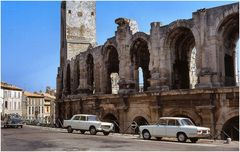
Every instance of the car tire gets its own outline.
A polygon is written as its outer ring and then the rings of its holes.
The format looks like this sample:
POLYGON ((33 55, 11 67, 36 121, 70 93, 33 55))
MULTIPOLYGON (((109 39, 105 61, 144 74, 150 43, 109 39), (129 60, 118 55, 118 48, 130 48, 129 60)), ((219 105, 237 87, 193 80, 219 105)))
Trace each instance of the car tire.
POLYGON ((67 129, 68 133, 72 133, 73 131, 72 127, 70 126, 69 125, 67 129))
POLYGON ((151 135, 148 130, 144 130, 142 133, 143 139, 145 140, 149 140, 151 137, 151 135))
POLYGON ((95 127, 92 126, 92 128, 91 126, 89 130, 91 135, 96 135, 97 132, 95 127))
POLYGON ((198 138, 190 138, 190 140, 192 143, 196 143, 198 140, 198 138))
POLYGON ((104 132, 102 133, 106 136, 108 136, 110 132, 104 132))
POLYGON ((157 140, 161 140, 163 138, 161 137, 156 137, 157 140))
POLYGON ((84 130, 80 130, 80 133, 83 134, 86 132, 84 130))
POLYGON ((184 134, 186 133, 181 133, 183 132, 177 134, 177 138, 179 142, 186 142, 187 138, 188 137, 184 134))

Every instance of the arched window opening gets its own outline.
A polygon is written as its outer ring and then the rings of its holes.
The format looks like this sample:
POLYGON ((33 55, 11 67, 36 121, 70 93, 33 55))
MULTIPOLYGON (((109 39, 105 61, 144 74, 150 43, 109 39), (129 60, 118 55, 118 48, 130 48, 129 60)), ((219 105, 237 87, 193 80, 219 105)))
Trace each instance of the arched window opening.
POLYGON ((143 79, 143 72, 141 67, 139 67, 138 71, 139 83, 138 81, 139 87, 139 92, 143 92, 144 90, 144 86, 143 82, 144 84, 143 79))
MULTIPOLYGON (((224 65, 223 63, 221 68, 220 66, 220 71, 222 71, 225 86, 234 86, 237 84, 238 74, 238 65, 236 64, 238 59, 236 57, 238 52, 237 48, 238 50, 237 44, 239 40, 239 15, 237 12, 226 17, 223 21, 219 27, 218 31, 220 38, 219 36, 220 41, 219 50, 220 58, 219 62, 220 62, 224 61, 224 65)), ((220 65, 222 64, 220 63, 219 63, 220 65)))
POLYGON ((147 91, 148 87, 150 87, 150 84, 148 80, 149 79, 151 75, 150 74, 149 68, 150 54, 148 48, 147 42, 145 40, 138 38, 133 44, 130 51, 131 61, 132 66, 134 67, 133 78, 135 81, 135 87, 136 91, 140 91, 139 84, 139 79, 141 79, 142 78, 138 78, 141 76, 139 72, 140 71, 139 69, 140 67, 142 71, 143 81, 143 91, 147 91))
POLYGON ((196 69, 197 71, 196 64, 196 49, 195 46, 192 50, 191 56, 190 59, 190 68, 189 73, 190 83, 190 87, 191 89, 195 88, 195 86, 197 83, 197 76, 196 69))
POLYGON ((144 125, 148 125, 149 124, 145 118, 141 116, 139 116, 135 118, 132 123, 133 124, 135 125, 135 122, 137 124, 136 128, 133 128, 135 134, 139 134, 139 126, 144 125))
POLYGON ((112 94, 118 94, 119 87, 118 83, 119 81, 119 77, 118 73, 112 73, 110 74, 111 80, 112 94))
POLYGON ((103 121, 110 122, 114 124, 114 132, 119 133, 120 129, 119 123, 117 119, 113 114, 110 113, 108 114, 103 117, 103 121))
POLYGON ((195 60, 195 55, 197 50, 195 48, 194 50, 195 44, 195 40, 192 32, 190 29, 183 27, 179 27, 175 29, 174 29, 169 36, 167 41, 172 55, 172 66, 173 70, 172 77, 172 88, 175 89, 187 89, 192 88, 196 85, 192 84, 196 78, 194 78, 194 72, 190 69, 193 68, 194 70, 195 60))
POLYGON ((119 60, 118 53, 115 47, 111 46, 108 46, 107 48, 108 56, 106 64, 107 70, 107 86, 106 93, 109 94, 118 94, 119 86, 118 84, 119 80, 119 60))
POLYGON ((87 86, 88 84, 87 88, 90 93, 94 93, 95 88, 94 84, 95 86, 94 81, 94 63, 93 56, 90 54, 88 54, 86 62, 87 68, 87 86))
POLYGON ((222 135, 222 139, 227 140, 225 139, 229 137, 233 140, 239 141, 239 116, 235 116, 237 117, 234 117, 228 120, 223 126, 221 134, 222 135))
POLYGON ((79 86, 80 82, 79 80, 80 78, 80 72, 79 65, 79 61, 77 61, 76 63, 75 61, 74 70, 74 93, 75 93, 79 92, 77 90, 79 86))
POLYGON ((67 67, 66 80, 66 94, 70 94, 71 92, 71 75, 70 71, 71 73, 70 66, 68 63, 67 67))

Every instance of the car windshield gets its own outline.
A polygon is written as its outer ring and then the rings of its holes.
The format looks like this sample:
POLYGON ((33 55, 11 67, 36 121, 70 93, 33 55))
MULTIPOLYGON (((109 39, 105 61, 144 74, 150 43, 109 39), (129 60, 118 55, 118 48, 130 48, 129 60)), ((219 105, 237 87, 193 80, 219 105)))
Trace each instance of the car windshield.
POLYGON ((181 122, 183 125, 188 126, 194 126, 194 123, 189 119, 182 119, 181 122))
POLYGON ((97 116, 93 115, 95 116, 88 116, 88 121, 98 121, 99 120, 97 116))

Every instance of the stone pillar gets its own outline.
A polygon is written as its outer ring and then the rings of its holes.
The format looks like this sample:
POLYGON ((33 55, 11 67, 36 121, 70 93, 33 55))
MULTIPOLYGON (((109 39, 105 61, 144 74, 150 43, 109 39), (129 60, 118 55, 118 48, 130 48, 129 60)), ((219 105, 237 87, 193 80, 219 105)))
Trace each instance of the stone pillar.
POLYGON ((133 69, 131 67, 131 63, 129 54, 130 50, 130 44, 132 36, 132 33, 130 25, 130 20, 125 18, 119 18, 115 20, 115 23, 118 24, 117 30, 116 33, 117 48, 119 55, 119 61, 120 59, 119 66, 119 75, 120 79, 118 85, 119 83, 119 94, 125 94, 133 92, 135 92, 135 83, 131 77, 131 73, 133 69))
POLYGON ((149 86, 148 90, 168 90, 169 88, 167 85, 167 79, 166 75, 167 75, 165 68, 166 70, 166 56, 167 58, 166 52, 162 49, 161 48, 160 43, 161 39, 160 32, 160 22, 153 22, 151 23, 150 40, 150 49, 149 47, 150 53, 150 61, 149 68, 151 72, 151 78, 149 79, 150 83, 150 88, 149 86))

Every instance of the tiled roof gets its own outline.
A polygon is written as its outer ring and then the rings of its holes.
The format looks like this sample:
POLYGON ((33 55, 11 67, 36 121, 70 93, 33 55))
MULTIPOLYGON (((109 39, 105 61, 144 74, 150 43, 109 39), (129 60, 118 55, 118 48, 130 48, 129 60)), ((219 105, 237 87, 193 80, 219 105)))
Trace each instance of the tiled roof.
POLYGON ((48 100, 55 100, 56 98, 56 97, 51 95, 47 93, 43 93, 45 99, 48 100))
POLYGON ((1 82, 1 87, 2 89, 15 90, 21 91, 24 90, 13 85, 3 82, 1 82))
POLYGON ((24 90, 24 94, 23 92, 24 96, 31 97, 39 98, 43 98, 45 97, 41 94, 33 93, 25 91, 24 90))

